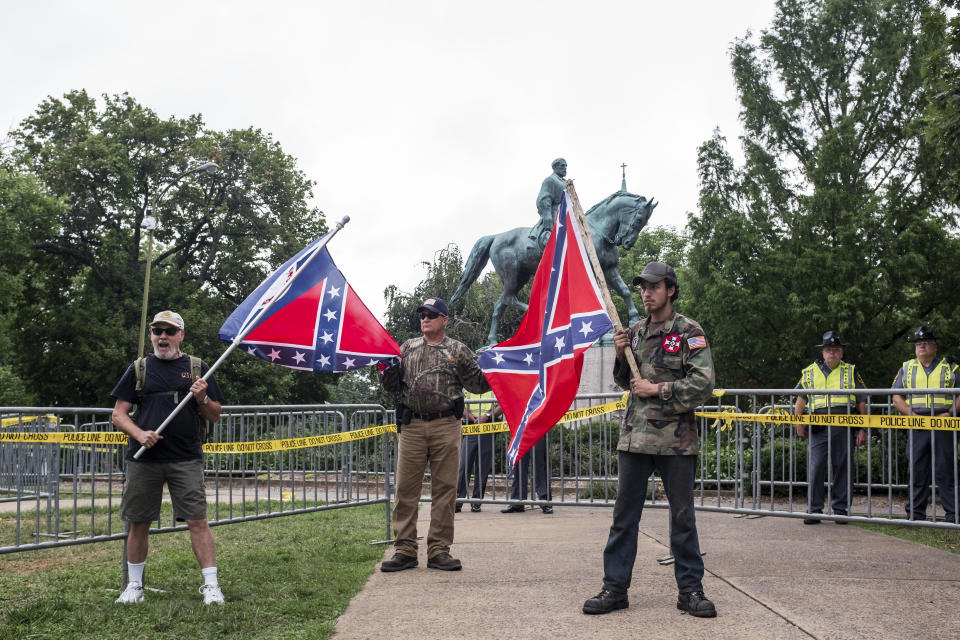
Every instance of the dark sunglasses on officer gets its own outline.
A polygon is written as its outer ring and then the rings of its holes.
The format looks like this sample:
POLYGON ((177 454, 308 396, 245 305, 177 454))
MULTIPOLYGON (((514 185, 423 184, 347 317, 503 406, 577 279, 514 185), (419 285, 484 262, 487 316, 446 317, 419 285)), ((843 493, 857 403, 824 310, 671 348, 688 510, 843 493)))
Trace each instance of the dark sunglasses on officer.
POLYGON ((167 336, 174 336, 181 330, 176 327, 151 327, 152 334, 156 336, 162 336, 165 332, 167 336))
POLYGON ((433 311, 419 311, 419 320, 428 319, 432 320, 437 318, 441 315, 437 312, 433 311))

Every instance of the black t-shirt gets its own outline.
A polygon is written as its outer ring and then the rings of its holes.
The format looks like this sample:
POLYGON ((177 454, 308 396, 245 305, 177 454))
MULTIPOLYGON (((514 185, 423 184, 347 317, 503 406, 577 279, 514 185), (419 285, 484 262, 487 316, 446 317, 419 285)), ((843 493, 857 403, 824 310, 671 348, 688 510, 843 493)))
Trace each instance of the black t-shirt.
MULTIPOLYGON (((151 354, 147 356, 145 376, 141 392, 143 397, 142 404, 138 409, 134 421, 141 429, 152 430, 159 426, 186 395, 192 395, 189 390, 192 384, 189 355, 184 354, 176 360, 163 360, 151 354), (166 392, 178 391, 177 398, 166 392), (157 393, 165 395, 150 396, 157 393)), ((195 400, 191 400, 162 432, 163 439, 146 451, 138 460, 148 462, 169 462, 203 458, 199 433, 199 408, 195 400)), ((113 398, 137 404, 135 364, 131 364, 110 394, 113 398)), ((207 392, 211 399, 223 403, 222 394, 214 376, 209 376, 207 392)), ((141 446, 134 438, 128 438, 129 445, 126 456, 127 460, 133 460, 133 456, 141 446)), ((202 362, 201 376, 210 368, 202 362)))

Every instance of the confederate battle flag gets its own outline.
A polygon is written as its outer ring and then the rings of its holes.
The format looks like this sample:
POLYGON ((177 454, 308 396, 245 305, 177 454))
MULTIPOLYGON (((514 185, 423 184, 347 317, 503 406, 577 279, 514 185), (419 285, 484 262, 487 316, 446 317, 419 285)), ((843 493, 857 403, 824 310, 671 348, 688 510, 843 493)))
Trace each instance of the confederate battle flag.
POLYGON ((571 406, 578 390, 583 361, 583 353, 613 326, 605 309, 597 282, 565 192, 557 211, 555 224, 534 278, 528 309, 515 336, 482 353, 478 361, 500 404, 511 431, 511 441, 507 451, 511 466, 548 432, 571 406))
POLYGON ((372 365, 388 365, 400 357, 399 346, 358 297, 334 263, 325 246, 329 233, 310 244, 271 275, 230 315, 219 331, 219 338, 231 342, 239 335, 244 336, 239 344, 250 354, 289 368, 330 372, 342 372, 372 365))

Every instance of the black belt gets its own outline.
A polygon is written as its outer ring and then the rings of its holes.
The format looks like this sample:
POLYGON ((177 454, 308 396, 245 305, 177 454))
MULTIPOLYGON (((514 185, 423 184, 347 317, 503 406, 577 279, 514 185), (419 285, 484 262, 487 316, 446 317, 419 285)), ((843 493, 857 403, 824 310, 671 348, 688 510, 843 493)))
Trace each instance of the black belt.
POLYGON ((412 417, 420 420, 427 421, 435 420, 446 417, 455 416, 453 408, 445 410, 431 413, 419 413, 413 412, 412 417))

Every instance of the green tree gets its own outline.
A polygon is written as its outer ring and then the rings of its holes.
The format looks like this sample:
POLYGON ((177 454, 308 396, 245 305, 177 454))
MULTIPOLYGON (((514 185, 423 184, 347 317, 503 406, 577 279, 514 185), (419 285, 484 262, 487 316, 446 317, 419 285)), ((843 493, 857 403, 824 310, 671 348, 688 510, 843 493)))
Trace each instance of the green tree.
POLYGON ((924 24, 923 36, 936 38, 944 31, 948 34, 942 46, 932 52, 926 62, 925 72, 929 87, 930 101, 928 105, 926 124, 926 141, 933 148, 942 171, 938 178, 944 183, 944 198, 954 206, 960 205, 960 0, 945 0, 941 4, 944 9, 951 10, 950 18, 943 10, 932 13, 924 24))
MULTIPOLYGON (((416 287, 412 293, 401 292, 396 286, 389 286, 384 293, 387 306, 385 327, 401 345, 405 340, 421 335, 419 321, 416 310, 425 299, 435 296, 448 300, 458 286, 463 269, 463 259, 456 245, 451 244, 437 252, 433 262, 424 262, 420 265, 426 269, 427 275, 416 287)), ((494 305, 503 290, 497 275, 491 272, 481 277, 450 310, 450 320, 447 326, 447 335, 462 342, 474 350, 487 345, 486 338, 494 305)), ((500 324, 502 335, 513 336, 523 315, 517 309, 507 309, 500 324)), ((528 295, 529 285, 521 294, 528 295)))
POLYGON ((922 118, 928 97, 922 73, 923 61, 941 46, 943 33, 931 31, 921 38, 921 26, 931 13, 930 2, 917 0, 779 0, 772 26, 756 39, 749 34, 731 46, 732 66, 741 104, 743 167, 736 166, 719 131, 699 148, 700 211, 689 219, 691 246, 689 253, 691 314, 704 325, 712 341, 720 384, 727 386, 792 386, 801 366, 817 355, 812 347, 827 328, 839 329, 850 344, 846 357, 860 364, 869 385, 884 387, 909 351, 903 340, 920 321, 934 323, 954 341, 957 330, 943 322, 955 306, 947 292, 956 290, 958 247, 954 212, 942 204, 936 161, 923 134, 922 118))
MULTIPOLYGON (((19 278, 17 305, 5 313, 0 344, 5 348, 4 359, 44 404, 108 404, 108 392, 137 351, 146 244, 141 224, 156 196, 189 167, 208 161, 219 164, 219 172, 192 175, 170 189, 153 214, 158 218, 151 275, 149 314, 168 307, 180 311, 187 323, 186 350, 212 361, 227 345, 217 339, 217 329, 229 313, 267 274, 326 229, 322 213, 306 204, 313 185, 274 139, 257 130, 206 131, 200 115, 164 120, 126 94, 102 96, 102 106, 84 91, 73 91, 60 98, 48 98, 11 134, 12 146, 5 161, 20 182, 36 180, 45 199, 43 217, 30 214, 42 201, 26 202, 0 195, 21 204, 3 209, 1 223, 18 235, 30 278, 19 278)), ((238 354, 225 363, 218 375, 230 403, 315 402, 325 399, 323 376, 301 374, 238 354)), ((0 269, 11 269, 12 260, 5 254, 0 269)))
MULTIPOLYGON (((685 277, 686 254, 689 242, 686 232, 669 226, 661 226, 640 232, 636 244, 628 251, 620 247, 620 260, 618 268, 625 282, 629 285, 636 276, 640 275, 647 263, 654 261, 670 264, 677 271, 680 289, 683 293, 677 300, 677 309, 683 313, 689 299, 686 294, 685 277)), ((612 292, 612 298, 622 323, 628 323, 626 305, 618 295, 612 292)), ((633 296, 634 302, 643 317, 642 297, 639 290, 635 290, 633 296)))

